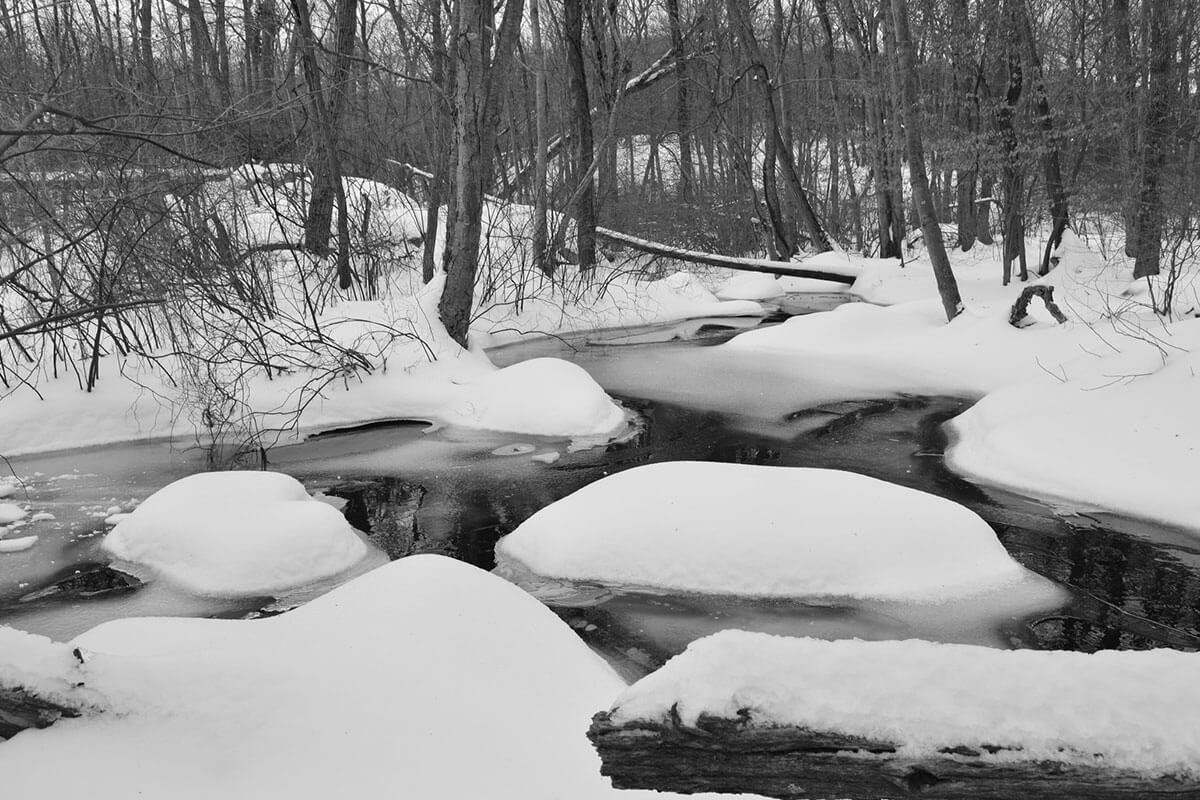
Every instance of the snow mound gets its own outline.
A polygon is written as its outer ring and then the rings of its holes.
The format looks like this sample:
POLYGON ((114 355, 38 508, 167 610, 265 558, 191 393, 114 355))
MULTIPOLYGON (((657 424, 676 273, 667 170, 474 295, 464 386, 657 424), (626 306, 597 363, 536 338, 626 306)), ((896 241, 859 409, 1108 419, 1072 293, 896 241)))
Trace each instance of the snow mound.
POLYGON ((146 565, 173 582, 200 594, 219 596, 269 595, 313 583, 344 571, 362 559, 368 549, 339 512, 309 496, 302 484, 289 476, 275 472, 233 471, 196 474, 173 482, 144 501, 104 538, 103 549, 117 559, 146 565))
POLYGON ((0 479, 0 499, 4 499, 16 494, 19 488, 19 484, 11 479, 0 479))
POLYGON ((0 503, 0 525, 6 525, 24 519, 27 514, 27 512, 19 506, 13 503, 0 503))
MULTIPOLYGON (((665 720, 676 712, 684 725, 694 724, 701 714, 735 719, 748 709, 750 725, 799 726, 900 744, 899 755, 928 756, 943 748, 965 746, 985 752, 987 746, 1020 749, 1019 758, 1131 769, 1158 775, 1177 774, 1200 775, 1200 681, 1200 654, 1166 650, 1085 653, 1025 650, 1007 651, 968 645, 938 644, 916 640, 877 642, 792 638, 730 630, 693 642, 686 651, 626 690, 614 703, 614 721, 665 720)), ((1012 752, 993 757, 1013 759, 1012 752)))
POLYGON ((447 422, 468 427, 549 436, 602 436, 614 434, 625 424, 625 413, 581 367, 570 362, 554 358, 537 358, 491 372, 460 386, 461 399, 446 412, 447 422))
POLYGON ((781 296, 785 293, 785 289, 777 279, 765 274, 743 273, 727 279, 715 292, 715 296, 721 300, 750 300, 754 301, 765 300, 781 296))
POLYGON ((27 536, 9 539, 0 538, 0 553, 10 553, 21 552, 32 548, 40 538, 36 535, 27 536))
POLYGON ((781 597, 852 597, 865 599, 935 601, 979 593, 1025 580, 1029 573, 1010 558, 986 523, 968 509, 938 497, 860 475, 832 470, 695 462, 674 462, 642 466, 602 479, 537 512, 496 546, 502 574, 508 561, 544 577, 701 593, 781 597))
MULTIPOLYGON (((87 684, 126 712, 59 722, 45 731, 22 733, 0 748, 0 765, 6 796, 33 798, 84 796, 98 800, 136 796, 185 800, 224 797, 317 798, 380 795, 436 799, 585 800, 616 797, 585 735, 591 715, 624 688, 621 680, 550 611, 519 589, 476 568, 439 556, 413 556, 385 565, 288 614, 256 621, 133 619, 104 624, 72 643, 88 649, 87 684), (72 769, 62 770, 64 753, 71 753, 72 769)), ((664 798, 659 794, 619 792, 620 797, 664 798)))

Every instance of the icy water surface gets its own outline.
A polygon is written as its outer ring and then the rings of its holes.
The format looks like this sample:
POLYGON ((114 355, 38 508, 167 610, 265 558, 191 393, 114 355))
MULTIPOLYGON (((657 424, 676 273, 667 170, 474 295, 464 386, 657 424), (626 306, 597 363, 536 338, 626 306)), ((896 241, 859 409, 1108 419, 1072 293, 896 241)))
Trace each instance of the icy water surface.
MULTIPOLYGON (((587 450, 567 440, 448 430, 427 432, 424 425, 403 424, 332 434, 271 452, 272 466, 344 500, 348 518, 392 558, 415 552, 439 552, 491 569, 495 541, 542 507, 609 473, 651 462, 683 459, 836 468, 858 472, 955 499, 983 516, 1018 561, 1053 581, 994 596, 939 606, 880 604, 825 606, 741 598, 683 597, 591 586, 528 586, 631 678, 655 667, 695 638, 726 627, 822 637, 921 638, 1026 647, 1080 649, 1200 646, 1200 540, 1179 532, 1111 517, 1062 516, 1040 503, 970 485, 944 469, 941 424, 967 406, 953 398, 906 398, 844 402, 816 376, 793 375, 768 359, 754 360, 711 347, 758 320, 710 320, 669 327, 612 331, 502 348, 493 357, 502 364, 549 353, 574 359, 641 417, 638 429, 624 441, 587 450)), ((14 464, 19 474, 43 473, 32 482, 30 499, 57 517, 27 527, 43 538, 32 551, 0 555, 0 620, 64 639, 104 619, 139 614, 244 616, 272 602, 266 598, 233 603, 188 597, 151 582, 142 587, 104 569, 96 547, 106 516, 177 477, 205 468, 202 454, 174 452, 164 445, 131 445, 21 460, 14 464)))

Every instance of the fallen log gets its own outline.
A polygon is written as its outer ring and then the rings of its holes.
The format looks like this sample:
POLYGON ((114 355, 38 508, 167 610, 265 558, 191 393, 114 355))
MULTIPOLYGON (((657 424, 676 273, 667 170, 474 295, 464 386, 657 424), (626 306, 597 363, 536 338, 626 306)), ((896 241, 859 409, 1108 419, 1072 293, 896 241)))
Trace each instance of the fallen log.
POLYGON ((789 799, 831 797, 865 800, 906 797, 1047 800, 1114 800, 1118 798, 1200 798, 1200 703, 1200 654, 1170 650, 1079 652, 1017 650, 917 641, 827 641, 727 630, 693 642, 685 651, 623 691, 609 711, 595 715, 588 735, 602 758, 602 771, 618 787, 683 792, 743 792, 789 799))
POLYGON ((784 262, 765 259, 755 259, 727 256, 684 249, 636 237, 610 229, 597 227, 596 236, 638 251, 687 262, 731 269, 830 281, 846 284, 853 284, 857 276, 850 271, 842 272, 826 269, 812 269, 803 267, 793 262, 784 262))
POLYGON ((603 761, 601 771, 618 789, 648 789, 681 793, 749 793, 790 800, 832 797, 871 800, 906 797, 999 800, 1114 800, 1134 798, 1200 798, 1200 782, 1170 777, 1150 777, 1133 771, 1020 759, 1019 752, 994 747, 989 752, 969 747, 945 748, 936 755, 915 759, 902 755, 894 743, 796 727, 767 728, 702 715, 694 726, 649 721, 614 723, 607 711, 594 716, 588 735, 603 761))
POLYGON ((44 728, 65 717, 77 717, 86 712, 100 710, 103 704, 99 697, 86 687, 82 667, 86 658, 84 652, 76 648, 10 628, 0 627, 0 741, 7 739, 26 729, 44 728))

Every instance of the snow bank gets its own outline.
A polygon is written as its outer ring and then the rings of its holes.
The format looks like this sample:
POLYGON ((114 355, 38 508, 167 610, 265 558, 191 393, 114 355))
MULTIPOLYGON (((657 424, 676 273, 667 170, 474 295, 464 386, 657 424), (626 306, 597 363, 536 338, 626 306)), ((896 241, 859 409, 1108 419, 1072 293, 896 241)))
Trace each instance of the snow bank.
POLYGON ((650 464, 606 477, 539 511, 497 544, 497 556, 503 574, 505 562, 515 562, 540 576, 702 593, 784 597, 851 597, 868 599, 940 601, 1020 582, 1028 573, 1010 558, 986 523, 966 508, 934 496, 864 476, 832 470, 695 462, 650 464))
POLYGON ((742 273, 728 279, 718 287, 715 293, 716 297, 722 300, 751 300, 755 301, 775 298, 785 293, 783 285, 777 280, 769 275, 756 273, 742 273))
POLYGON ((461 385, 461 400, 445 412, 444 418, 451 423, 476 428, 551 436, 604 436, 614 434, 624 426, 626 418, 624 412, 582 368, 570 362, 553 358, 537 358, 484 374, 477 379, 461 385))
POLYGON ((284 473, 232 471, 195 474, 171 483, 145 500, 105 537, 102 548, 115 559, 147 565, 168 580, 200 594, 216 596, 248 596, 271 595, 319 581, 349 569, 366 555, 367 547, 337 510, 309 496, 302 484, 284 473))
POLYGON ((1200 405, 1200 319, 1176 324, 1169 340, 1174 350, 1165 361, 1158 351, 1092 360, 1092 375, 1078 367, 1073 378, 1062 380, 1046 376, 993 392, 950 423, 954 441, 947 453, 947 462, 954 470, 974 480, 1060 501, 1078 508, 1113 510, 1200 531, 1200 499, 1195 490, 1196 467, 1200 460, 1200 422, 1195 414, 1200 405))
MULTIPOLYGON (((558 800, 615 797, 585 736, 592 712, 607 705, 624 684, 551 612, 521 590, 473 567, 438 556, 413 556, 383 566, 286 615, 255 621, 134 619, 104 624, 74 642, 91 652, 84 670, 89 684, 125 713, 62 721, 43 731, 26 731, 0 747, 0 768, 7 795, 31 799, 85 796, 96 799, 138 797, 209 800, 214 797, 323 799, 347 794, 438 799, 558 800)), ((621 792, 620 797, 664 797, 658 794, 621 792)))
POLYGON ((798 726, 902 744, 899 754, 920 757, 953 746, 1020 748, 1020 752, 989 756, 998 760, 1025 759, 1132 769, 1156 775, 1181 774, 1200 775, 1200 681, 1200 654, 1164 650, 1083 653, 1021 650, 1015 651, 918 641, 866 642, 856 640, 824 641, 727 630, 691 644, 685 652, 625 691, 613 704, 615 721, 664 720, 676 712, 684 725, 694 724, 701 713, 732 719, 747 708, 750 724, 798 726))
POLYGON ((0 626, 0 687, 22 687, 43 697, 73 707, 83 704, 103 705, 97 694, 86 687, 84 674, 70 646, 5 626, 0 626))

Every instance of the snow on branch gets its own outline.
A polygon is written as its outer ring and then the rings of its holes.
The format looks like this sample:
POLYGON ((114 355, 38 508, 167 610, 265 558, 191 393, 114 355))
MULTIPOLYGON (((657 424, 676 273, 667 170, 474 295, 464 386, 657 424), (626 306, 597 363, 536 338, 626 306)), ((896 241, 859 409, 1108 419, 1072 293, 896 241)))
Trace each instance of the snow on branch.
POLYGON ((597 227, 596 235, 635 250, 682 261, 744 271, 760 272, 794 277, 809 278, 851 284, 856 280, 857 274, 851 270, 843 272, 826 268, 818 269, 804 268, 796 263, 728 256, 684 249, 636 237, 609 229, 597 227))

